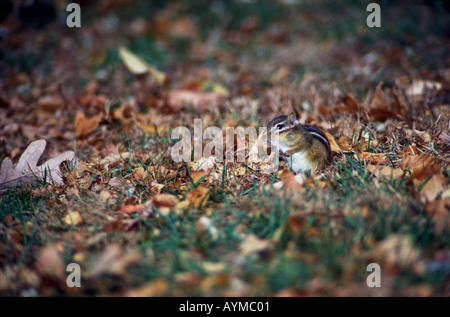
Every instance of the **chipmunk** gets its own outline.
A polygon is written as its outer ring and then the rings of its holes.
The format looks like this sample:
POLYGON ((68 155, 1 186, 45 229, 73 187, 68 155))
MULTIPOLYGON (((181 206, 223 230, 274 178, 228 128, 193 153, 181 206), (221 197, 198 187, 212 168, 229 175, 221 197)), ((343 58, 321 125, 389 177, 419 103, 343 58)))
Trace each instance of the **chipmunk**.
POLYGON ((271 145, 277 150, 281 151, 283 157, 288 163, 292 171, 296 173, 311 171, 323 170, 327 165, 331 163, 331 154, 329 141, 325 135, 316 127, 308 125, 302 125, 296 118, 295 114, 291 113, 289 116, 283 115, 276 118, 269 122, 268 129, 271 145))

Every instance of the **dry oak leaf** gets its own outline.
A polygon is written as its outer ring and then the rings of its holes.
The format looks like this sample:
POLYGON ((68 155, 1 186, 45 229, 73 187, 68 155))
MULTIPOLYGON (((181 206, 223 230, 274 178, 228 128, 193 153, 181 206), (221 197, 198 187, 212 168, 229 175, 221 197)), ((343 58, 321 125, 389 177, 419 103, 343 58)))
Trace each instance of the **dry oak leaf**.
POLYGON ((76 154, 72 151, 67 151, 61 154, 39 166, 37 166, 38 161, 45 149, 46 145, 46 141, 42 139, 33 142, 29 145, 20 158, 15 168, 10 158, 5 158, 2 163, 0 170, 0 188, 5 187, 13 187, 20 184, 35 184, 37 179, 45 180, 48 183, 59 186, 64 184, 59 167, 60 164, 65 161, 72 161, 76 154))
POLYGON ((372 120, 384 122, 388 119, 393 118, 403 118, 406 112, 406 107, 400 102, 399 98, 396 93, 392 90, 390 90, 390 97, 393 101, 388 103, 386 100, 386 95, 382 88, 381 82, 377 87, 375 92, 371 93, 368 97, 369 101, 369 105, 368 114, 372 120))
MULTIPOLYGON (((341 103, 333 108, 333 109, 338 111, 339 112, 343 112, 341 111, 351 114, 355 114, 359 111, 360 107, 358 102, 355 97, 351 94, 350 93, 342 96, 341 97, 341 103)), ((328 112, 328 111, 324 109, 320 109, 324 112, 328 112)), ((324 108, 326 107, 321 107, 324 108)))
POLYGON ((86 118, 85 114, 82 112, 78 112, 75 118, 75 121, 74 126, 77 139, 85 138, 86 137, 92 134, 98 127, 102 119, 102 115, 100 114, 94 116, 90 118, 86 118))
POLYGON ((386 164, 390 161, 389 160, 386 153, 379 153, 363 152, 359 152, 358 151, 358 156, 355 154, 354 157, 357 161, 359 156, 362 162, 367 162, 371 164, 386 164))

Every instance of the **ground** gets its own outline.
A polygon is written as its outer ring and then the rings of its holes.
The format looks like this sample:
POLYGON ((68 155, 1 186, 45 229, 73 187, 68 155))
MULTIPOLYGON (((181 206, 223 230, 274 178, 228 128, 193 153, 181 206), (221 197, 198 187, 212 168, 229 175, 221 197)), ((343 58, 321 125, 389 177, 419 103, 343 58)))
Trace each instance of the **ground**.
POLYGON ((360 1, 150 1, 80 1, 82 27, 67 27, 66 1, 30 1, 32 7, 2 4, 0 30, 0 188, 0 295, 4 296, 395 296, 450 296, 449 177, 450 147, 450 75, 449 6, 442 1, 381 1, 381 27, 367 27, 367 3, 360 1), (302 123, 313 124, 327 133, 333 152, 333 164, 321 172, 295 176, 283 161, 276 172, 267 171, 265 162, 218 162, 206 159, 175 163, 170 152, 176 142, 170 131, 182 125, 194 132, 194 119, 202 119, 203 127, 264 127, 276 116, 293 112, 302 123), (30 142, 46 139, 46 147, 34 153, 36 162, 43 151, 39 165, 70 150, 76 159, 61 163, 62 183, 53 183, 44 172, 39 179, 30 178, 30 184, 5 184, 8 156, 16 165, 30 142), (66 268, 69 263, 78 263, 82 287, 69 287, 66 278, 77 281, 66 268), (376 281, 369 263, 377 263, 381 272, 381 287, 369 287, 370 281, 376 281))

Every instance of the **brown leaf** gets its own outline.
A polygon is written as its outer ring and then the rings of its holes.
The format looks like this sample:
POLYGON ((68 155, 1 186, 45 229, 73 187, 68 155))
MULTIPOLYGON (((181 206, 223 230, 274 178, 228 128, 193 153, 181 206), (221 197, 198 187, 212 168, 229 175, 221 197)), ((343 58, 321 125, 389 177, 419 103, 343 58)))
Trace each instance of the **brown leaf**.
MULTIPOLYGON (((424 186, 422 187, 421 192, 427 200, 427 201, 431 201, 433 200, 441 194, 448 186, 449 179, 444 175, 441 169, 439 171, 433 174, 431 178, 427 180, 424 186)), ((413 176, 414 178, 414 174, 413 172, 413 176)))
POLYGON ((421 186, 421 191, 425 198, 429 201, 434 199, 448 187, 448 178, 443 174, 442 169, 435 158, 424 153, 419 155, 404 155, 401 163, 401 167, 410 171, 412 175, 412 181, 415 186, 421 186))
POLYGON ((192 206, 195 208, 204 208, 206 205, 208 201, 209 195, 209 188, 202 186, 197 186, 197 187, 193 189, 186 195, 186 199, 190 204, 192 206))
POLYGON ((52 113, 56 112, 56 110, 61 109, 64 104, 63 100, 59 97, 51 96, 47 96, 40 98, 36 104, 36 106, 40 108, 44 111, 52 113))
POLYGON ((148 134, 155 134, 157 133, 161 135, 162 134, 167 132, 167 125, 163 125, 147 124, 139 121, 138 119, 134 119, 133 121, 139 129, 148 134))
POLYGON ((201 170, 197 171, 191 171, 191 176, 194 183, 195 184, 203 177, 206 175, 208 175, 204 172, 206 171, 201 170))
POLYGON ((373 175, 379 178, 385 177, 390 178, 398 178, 404 175, 404 171, 400 168, 394 168, 384 165, 368 165, 367 168, 373 175))
POLYGON ((341 136, 337 141, 338 144, 342 151, 342 152, 347 153, 354 153, 354 151, 352 147, 348 141, 343 137, 341 136))
MULTIPOLYGON (((358 155, 362 162, 367 162, 371 164, 385 164, 389 162, 389 160, 386 153, 377 153, 363 152, 359 152, 358 155)), ((357 161, 359 159, 355 153, 354 157, 357 161)))
POLYGON ((355 97, 350 93, 349 94, 345 94, 342 98, 343 105, 340 106, 340 110, 341 110, 348 113, 353 114, 357 113, 359 109, 359 106, 357 101, 355 97))
POLYGON ((143 211, 145 207, 145 205, 139 204, 137 205, 125 205, 120 207, 120 211, 126 213, 132 213, 134 212, 139 213, 143 211))
POLYGON ((159 208, 163 207, 172 208, 178 203, 178 198, 177 200, 176 196, 169 194, 161 194, 154 196, 152 199, 152 203, 155 207, 159 208))
POLYGON ((392 90, 390 94, 394 102, 387 102, 385 94, 382 88, 380 83, 377 87, 375 92, 369 96, 369 107, 368 114, 372 120, 379 121, 384 121, 391 118, 403 118, 406 111, 406 106, 402 105, 397 95, 392 90))
POLYGON ((148 171, 146 171, 144 167, 141 166, 132 170, 133 175, 136 180, 141 182, 150 180, 150 175, 148 171))
POLYGON ((94 117, 90 118, 86 118, 85 114, 82 112, 78 112, 75 118, 74 128, 75 128, 76 137, 79 139, 84 138, 88 136, 94 132, 98 127, 102 119, 102 115, 100 114, 94 116, 94 117))
POLYGON ((304 187, 304 179, 301 174, 295 175, 289 170, 288 169, 284 169, 280 175, 280 178, 283 185, 283 188, 287 190, 291 190, 296 191, 304 187))

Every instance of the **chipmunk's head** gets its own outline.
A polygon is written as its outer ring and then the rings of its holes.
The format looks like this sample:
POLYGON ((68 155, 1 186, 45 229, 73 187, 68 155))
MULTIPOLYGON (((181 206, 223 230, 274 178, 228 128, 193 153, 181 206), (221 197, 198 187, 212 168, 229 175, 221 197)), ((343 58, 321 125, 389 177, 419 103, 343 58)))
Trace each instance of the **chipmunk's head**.
POLYGON ((276 118, 269 122, 268 127, 268 132, 272 145, 277 145, 273 142, 279 143, 281 145, 285 144, 288 145, 293 141, 291 132, 296 125, 298 125, 295 114, 291 113, 289 116, 283 115, 276 118))

